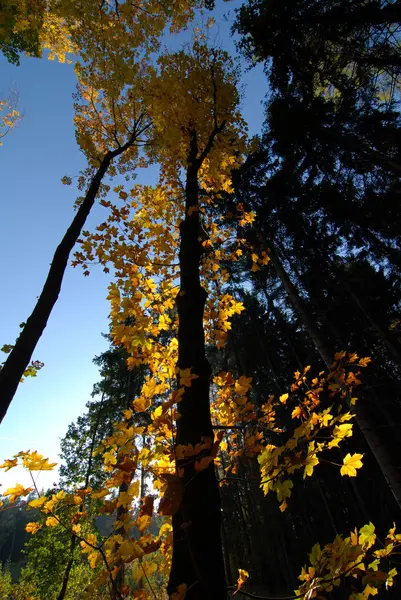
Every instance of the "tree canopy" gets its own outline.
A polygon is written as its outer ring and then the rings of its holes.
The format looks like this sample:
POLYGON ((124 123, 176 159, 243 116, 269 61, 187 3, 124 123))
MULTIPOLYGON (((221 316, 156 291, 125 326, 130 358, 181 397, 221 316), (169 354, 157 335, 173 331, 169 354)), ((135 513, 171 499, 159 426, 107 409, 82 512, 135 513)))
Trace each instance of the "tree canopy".
MULTIPOLYGON (((32 485, 17 484, 4 491, 0 518, 5 524, 5 541, 18 534, 26 557, 6 552, 1 539, 0 597, 37 600, 122 599, 225 600, 230 597, 364 600, 379 594, 391 599, 399 596, 396 574, 401 536, 397 529, 401 507, 401 468, 399 451, 401 350, 400 127, 400 8, 398 2, 373 0, 352 2, 248 0, 238 8, 232 31, 244 60, 265 65, 265 121, 258 136, 250 137, 242 114, 241 63, 221 45, 211 43, 204 21, 213 5, 179 0, 136 4, 125 0, 95 3, 82 0, 33 3, 18 0, 5 2, 0 47, 8 60, 17 64, 23 55, 73 61, 77 80, 74 123, 77 143, 88 164, 79 177, 74 216, 54 254, 43 289, 16 342, 2 347, 8 355, 0 371, 0 410, 3 419, 22 377, 36 374, 43 364, 31 358, 59 295, 68 261, 88 276, 96 264, 109 274, 109 350, 94 359, 101 375, 83 415, 70 425, 61 443, 59 481, 49 490, 39 490, 34 474, 57 466, 37 450, 23 450, 0 465, 6 471, 20 465, 32 475, 32 485), (185 31, 188 26, 195 28, 178 51, 163 48, 163 37, 185 31), (85 223, 95 202, 104 209, 105 219, 88 230, 85 223), (156 165, 153 185, 135 183, 137 171, 156 165)), ((11 131, 18 112, 2 120, 11 131)))

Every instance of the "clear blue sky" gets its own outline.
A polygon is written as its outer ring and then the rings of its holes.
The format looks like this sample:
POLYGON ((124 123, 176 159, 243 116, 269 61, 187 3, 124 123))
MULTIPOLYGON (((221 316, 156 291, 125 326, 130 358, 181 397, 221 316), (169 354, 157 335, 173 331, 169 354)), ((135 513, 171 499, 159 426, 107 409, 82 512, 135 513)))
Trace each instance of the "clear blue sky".
MULTIPOLYGON (((4 97, 10 87, 16 87, 20 97, 20 106, 24 114, 22 124, 3 140, 4 144, 0 149, 0 176, 2 196, 0 219, 0 345, 14 342, 19 332, 19 324, 27 319, 41 290, 54 252, 74 214, 72 207, 77 194, 73 187, 62 186, 60 180, 63 175, 76 176, 86 162, 75 143, 73 123, 73 94, 76 83, 73 67, 42 59, 23 58, 19 67, 12 66, 1 56, 0 97, 4 97)), ((29 379, 20 385, 6 417, 0 427, 0 462, 21 450, 37 450, 56 461, 59 448, 59 439, 64 435, 69 424, 83 413, 94 383, 98 380, 98 372, 91 360, 108 347, 101 334, 107 332, 109 305, 105 298, 108 279, 101 269, 92 269, 90 277, 84 278, 81 270, 68 267, 60 296, 33 357, 44 362, 45 366, 35 379, 29 379)), ((266 90, 266 83, 261 68, 244 74, 243 80, 247 85, 243 106, 243 112, 252 133, 259 133, 263 112, 261 101, 266 90)), ((229 2, 215 11, 216 24, 211 31, 211 40, 215 34, 223 47, 234 53, 234 47, 229 33, 235 2, 229 2), (229 22, 221 17, 230 10, 229 22)), ((28 479, 14 469, 6 473, 0 470, 0 482, 3 490, 16 482, 29 483, 28 479)), ((105 216, 104 209, 96 205, 85 228, 90 229, 105 216)), ((49 486, 58 475, 44 472, 39 479, 39 485, 49 486)))

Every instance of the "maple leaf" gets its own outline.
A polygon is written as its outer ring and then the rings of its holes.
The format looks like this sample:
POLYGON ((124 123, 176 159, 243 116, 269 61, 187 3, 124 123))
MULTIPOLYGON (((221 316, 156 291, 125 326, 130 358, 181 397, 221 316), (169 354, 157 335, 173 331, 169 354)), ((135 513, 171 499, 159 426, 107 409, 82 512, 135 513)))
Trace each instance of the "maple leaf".
POLYGON ((301 407, 299 406, 298 406, 294 408, 291 414, 291 416, 293 419, 297 418, 301 418, 303 415, 303 411, 301 407))
POLYGON ((49 458, 44 458, 42 454, 40 454, 36 451, 33 452, 27 454, 23 458, 23 466, 27 469, 31 471, 35 471, 36 470, 40 471, 45 470, 52 470, 58 463, 49 463, 49 458))
POLYGON ((376 541, 375 527, 372 522, 362 527, 359 531, 359 542, 363 549, 367 549, 371 547, 376 541))
POLYGON ((118 554, 125 559, 129 558, 132 560, 135 558, 140 558, 144 555, 144 551, 142 549, 135 541, 131 539, 126 539, 118 549, 118 554))
POLYGON ((377 588, 372 586, 369 584, 367 584, 364 589, 362 593, 363 598, 366 599, 370 597, 368 596, 374 596, 378 594, 378 590, 377 588))
POLYGON ((251 387, 252 377, 249 377, 241 376, 237 382, 235 384, 235 392, 240 395, 244 395, 248 392, 251 387))
POLYGON ((313 546, 310 554, 309 555, 309 559, 312 566, 316 566, 318 564, 322 557, 322 551, 320 546, 318 543, 313 546))
POLYGON ((340 472, 342 476, 347 475, 352 477, 357 475, 357 469, 362 468, 363 464, 361 460, 363 458, 363 454, 356 454, 351 455, 349 452, 343 459, 343 465, 341 468, 340 472))
POLYGON ((239 575, 238 579, 237 580, 237 589, 235 593, 236 593, 243 588, 245 584, 249 577, 249 573, 246 570, 242 569, 238 569, 239 575))
POLYGON ((274 488, 277 494, 278 499, 281 503, 282 502, 287 498, 291 496, 291 490, 293 487, 293 483, 292 481, 288 479, 283 482, 279 480, 275 485, 274 488))
POLYGON ((48 500, 48 499, 46 496, 42 496, 33 500, 28 503, 28 507, 35 508, 39 508, 43 506, 48 500))
POLYGON ((345 423, 340 425, 335 426, 333 433, 333 439, 328 443, 328 447, 330 448, 338 446, 339 442, 340 442, 347 437, 352 437, 352 424, 345 423))
POLYGON ((88 560, 91 568, 94 569, 101 561, 101 557, 99 552, 90 552, 92 553, 88 554, 88 560))
POLYGON ((141 396, 141 397, 135 400, 132 404, 135 409, 138 413, 144 412, 150 407, 152 402, 151 398, 149 398, 141 396))
POLYGON ((46 526, 51 527, 55 527, 59 525, 60 524, 58 519, 54 517, 51 516, 46 519, 46 526))
POLYGON ((318 460, 315 449, 315 443, 311 441, 308 447, 308 452, 307 456, 305 460, 305 466, 303 478, 304 478, 305 480, 306 476, 310 476, 313 474, 314 466, 315 466, 320 463, 319 462, 319 458, 318 460))
POLYGON ((199 377, 199 376, 195 374, 191 374, 191 370, 192 369, 188 368, 183 370, 182 369, 178 369, 179 379, 180 385, 184 386, 188 388, 192 386, 192 380, 193 380, 199 377))
POLYGON ((16 466, 17 466, 18 462, 18 458, 14 458, 16 459, 6 459, 5 462, 0 465, 0 468, 6 469, 4 470, 7 471, 16 466))
POLYGON ((29 533, 34 534, 41 528, 41 525, 39 523, 35 522, 29 522, 25 527, 25 531, 29 533))
POLYGON ((21 496, 25 496, 29 494, 29 493, 33 491, 33 488, 25 488, 20 484, 15 484, 17 485, 13 488, 8 488, 4 493, 3 491, 3 496, 10 496, 10 501, 11 503, 15 501, 15 499, 21 496))
POLYGON ((130 420, 133 414, 133 413, 132 409, 125 409, 127 410, 123 410, 123 415, 125 420, 130 420))

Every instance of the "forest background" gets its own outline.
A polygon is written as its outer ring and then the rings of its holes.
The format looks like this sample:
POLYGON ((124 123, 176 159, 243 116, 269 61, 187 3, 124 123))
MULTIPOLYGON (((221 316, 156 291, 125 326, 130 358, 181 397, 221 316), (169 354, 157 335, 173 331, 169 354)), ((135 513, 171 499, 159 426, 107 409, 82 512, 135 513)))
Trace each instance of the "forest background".
POLYGON ((24 58, 16 73, 26 70, 19 96, 45 73, 44 96, 32 94, 32 107, 43 120, 21 119, 15 91, 3 92, 4 171, 11 182, 4 229, 4 257, 11 250, 20 262, 3 261, 8 287, 3 315, 21 314, 14 323, 8 316, 4 352, 8 354, 0 374, 5 455, 2 521, 0 593, 6 598, 163 598, 165 585, 170 599, 226 598, 227 593, 262 598, 345 598, 360 600, 379 594, 397 598, 397 558, 401 537, 396 528, 401 502, 399 375, 401 370, 399 201, 401 165, 399 109, 400 53, 399 41, 400 7, 396 1, 298 2, 251 1, 225 19, 223 7, 202 6, 183 3, 152 4, 101 3, 97 11, 87 2, 30 4, 22 1, 4 3, 0 44, 6 60, 17 63, 21 52, 39 56, 41 45, 63 63, 70 50, 81 56, 74 108, 78 143, 90 167, 72 144, 70 92, 75 77, 71 66, 24 58), (68 269, 62 292, 40 343, 34 315, 24 323, 47 272, 46 265, 63 234, 71 207, 71 188, 80 170, 77 219, 89 201, 98 200, 80 237, 74 262, 88 278, 68 269), (36 450, 53 459, 55 438, 74 419, 63 439, 59 482, 52 463, 36 450), (85 414, 76 421, 96 374, 87 357, 105 351, 95 359, 101 376, 85 414), (50 177, 42 188, 44 159, 49 173, 62 169, 64 188, 50 177), (158 63, 145 63, 159 37, 164 48, 158 63), (244 78, 231 59, 240 51, 239 64, 253 66, 244 78), (125 185, 134 167, 145 187, 125 185), (100 183, 106 169, 114 175, 113 192, 100 183), (11 402, 24 369, 37 379, 24 382, 11 402), (172 23, 179 36, 163 33, 165 25, 172 23), (101 346, 96 339, 101 331, 111 331, 101 346), (16 243, 15 229, 28 244, 16 243), (64 203, 55 210, 55 197, 64 203))

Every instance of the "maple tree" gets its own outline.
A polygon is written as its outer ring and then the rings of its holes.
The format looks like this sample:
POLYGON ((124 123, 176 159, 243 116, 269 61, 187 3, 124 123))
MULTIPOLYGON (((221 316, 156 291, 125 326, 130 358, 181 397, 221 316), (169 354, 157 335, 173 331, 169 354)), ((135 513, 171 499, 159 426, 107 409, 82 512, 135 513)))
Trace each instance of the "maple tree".
MULTIPOLYGON (((239 73, 227 52, 209 47, 201 31, 182 51, 157 53, 161 34, 167 23, 176 31, 192 17, 195 6, 173 1, 161 9, 159 3, 148 2, 145 8, 127 2, 102 4, 101 9, 83 1, 72 6, 49 2, 44 18, 55 21, 54 46, 41 43, 62 60, 68 48, 80 57, 76 67, 79 84, 75 108, 78 143, 89 160, 78 186, 87 193, 76 201, 77 215, 57 250, 42 295, 0 373, 4 415, 58 295, 69 255, 79 236, 80 247, 72 262, 87 274, 95 261, 114 276, 109 288, 111 339, 128 370, 122 369, 119 391, 114 397, 105 383, 101 402, 80 425, 88 428, 87 445, 73 451, 85 463, 76 465, 62 488, 43 495, 35 486, 16 485, 3 492, 11 503, 28 497, 27 508, 40 510, 42 519, 27 523, 27 531, 33 535, 50 528, 69 541, 69 555, 57 599, 67 598, 72 567, 79 544, 93 575, 83 591, 88 598, 107 595, 114 600, 132 597, 144 599, 155 596, 150 577, 168 578, 167 591, 170 599, 226 598, 227 590, 253 597, 247 586, 253 575, 240 566, 236 586, 227 586, 221 536, 222 515, 221 500, 230 481, 252 481, 247 477, 257 465, 256 482, 265 496, 276 494, 280 514, 286 514, 300 486, 325 465, 352 482, 370 456, 348 446, 357 422, 398 501, 397 478, 386 477, 395 471, 382 443, 363 421, 364 407, 358 392, 371 357, 358 351, 333 352, 333 345, 314 322, 312 311, 295 287, 281 262, 283 239, 276 208, 273 237, 263 203, 242 198, 235 180, 247 173, 241 166, 246 153, 251 160, 261 150, 248 140, 240 110, 239 73), (278 393, 257 395, 253 377, 243 371, 237 348, 226 349, 246 306, 230 285, 238 274, 250 273, 253 284, 264 285, 271 265, 320 358, 317 370, 303 364, 284 388, 277 377, 272 378, 278 393), (130 175, 136 167, 158 164, 161 173, 155 186, 117 184, 112 190, 102 181, 106 173, 130 175), (108 216, 91 232, 82 229, 96 197, 108 216), (90 518, 97 512, 115 517, 109 534, 101 535, 90 518), (146 478, 160 498, 158 512, 166 520, 156 533, 152 528, 154 497, 147 490, 146 478), (128 584, 127 571, 131 566, 136 589, 128 584), (106 398, 114 402, 104 419, 106 398), (213 373, 209 357, 215 356, 213 373)), ((349 600, 362 600, 392 586, 396 571, 392 563, 401 539, 393 526, 381 546, 371 522, 322 546, 315 543, 293 598, 324 598, 351 577, 354 582, 349 600)), ((6 460, 1 466, 5 471, 21 465, 30 472, 49 470, 56 466, 37 452, 26 451, 6 460)), ((350 293, 395 357, 399 357, 397 343, 350 288, 350 293)), ((273 131, 286 151, 276 119, 284 104, 271 105, 273 131)), ((297 161, 283 155, 283 173, 291 183, 297 161)), ((286 205, 284 223, 295 239, 298 232, 288 216, 292 209, 286 205)), ((336 81, 346 66, 332 70, 336 81)), ((274 374, 274 362, 267 356, 268 369, 274 374)), ((283 329, 297 337, 288 322, 283 329)), ((246 507, 241 506, 243 521, 247 521, 246 507)), ((279 320, 281 307, 275 307, 275 318, 279 320)), ((250 184, 245 192, 259 193, 250 184)))
MULTIPOLYGON (((55 252, 47 278, 37 303, 15 344, 9 346, 11 351, 0 372, 1 401, 0 420, 4 417, 58 297, 70 253, 80 234, 96 198, 108 188, 102 188, 102 180, 107 173, 111 176, 131 171, 140 164, 139 148, 146 140, 149 119, 143 102, 141 82, 149 67, 145 56, 158 46, 158 39, 169 21, 172 30, 179 30, 193 13, 191 5, 174 6, 174 11, 159 12, 159 8, 150 3, 146 10, 138 10, 128 3, 112 8, 101 5, 99 12, 91 3, 82 2, 80 6, 49 4, 41 30, 43 34, 42 47, 49 49, 48 58, 65 62, 67 53, 78 52, 81 60, 74 65, 79 82, 75 121, 77 141, 88 160, 88 166, 79 179, 79 189, 87 192, 77 200, 77 213, 55 252)), ((10 26, 14 32, 28 27, 24 20, 27 7, 22 2, 22 13, 10 26)), ((5 127, 11 127, 19 115, 14 109, 3 121, 5 127)), ((62 181, 68 185, 71 179, 65 176, 62 181)))

